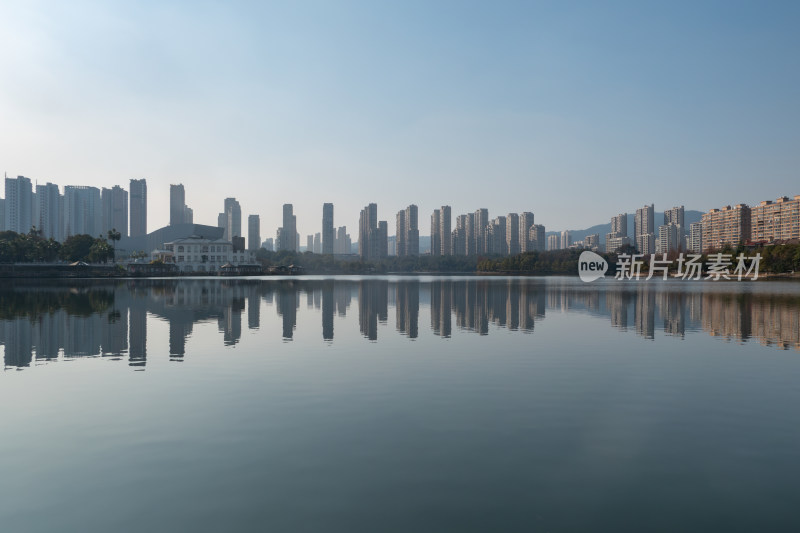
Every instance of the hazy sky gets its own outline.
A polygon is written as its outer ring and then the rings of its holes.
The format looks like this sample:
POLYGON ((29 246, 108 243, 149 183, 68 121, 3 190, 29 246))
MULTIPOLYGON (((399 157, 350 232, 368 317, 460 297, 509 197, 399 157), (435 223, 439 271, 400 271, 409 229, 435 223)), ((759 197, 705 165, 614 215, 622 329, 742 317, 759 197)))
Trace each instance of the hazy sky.
POLYGON ((359 209, 373 201, 394 234, 395 212, 413 202, 419 206, 421 232, 428 235, 431 210, 449 203, 454 216, 486 206, 492 216, 530 210, 548 230, 577 229, 606 221, 614 214, 654 202, 657 210, 681 204, 697 210, 800 193, 800 2, 571 2, 366 1, 362 2, 5 2, 0 3, 0 170, 44 183, 128 187, 129 178, 148 178, 150 231, 168 223, 168 184, 182 182, 196 222, 215 225, 225 197, 234 195, 242 205, 244 228, 247 214, 261 214, 263 237, 274 237, 284 203, 294 203, 302 246, 308 233, 320 231, 322 202, 335 203, 335 225, 346 225, 355 239, 359 209))

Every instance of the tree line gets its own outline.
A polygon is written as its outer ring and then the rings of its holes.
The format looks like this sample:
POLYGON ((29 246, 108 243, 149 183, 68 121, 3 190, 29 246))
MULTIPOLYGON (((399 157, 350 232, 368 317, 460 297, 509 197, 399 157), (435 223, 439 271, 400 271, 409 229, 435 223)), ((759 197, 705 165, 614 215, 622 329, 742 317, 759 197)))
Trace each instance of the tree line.
POLYGON ((42 236, 42 232, 34 227, 27 233, 18 233, 11 231, 0 232, 0 263, 52 263, 60 260, 69 262, 82 261, 90 263, 105 263, 115 258, 115 244, 121 235, 115 230, 110 230, 106 236, 93 237, 87 234, 72 235, 62 243, 51 238, 46 239, 42 236))
MULTIPOLYGON (((539 251, 527 252, 512 256, 480 259, 476 268, 480 272, 543 274, 565 274, 574 275, 578 273, 578 259, 584 250, 578 249, 539 251)), ((702 254, 700 261, 704 266, 712 261, 717 253, 728 255, 735 268, 736 258, 740 253, 749 258, 760 254, 759 273, 781 274, 800 272, 800 244, 786 244, 752 247, 747 247, 741 243, 737 245, 726 245, 721 249, 702 254)), ((609 264, 608 274, 615 274, 619 255, 624 253, 630 255, 638 253, 633 247, 627 247, 614 253, 599 253, 609 264)), ((667 260, 671 261, 669 271, 677 271, 679 251, 672 251, 667 256, 667 260)), ((644 256, 643 261, 642 272, 649 272, 649 256, 644 256)), ((660 253, 656 259, 661 259, 660 253)), ((684 252, 684 258, 688 253, 684 252)))

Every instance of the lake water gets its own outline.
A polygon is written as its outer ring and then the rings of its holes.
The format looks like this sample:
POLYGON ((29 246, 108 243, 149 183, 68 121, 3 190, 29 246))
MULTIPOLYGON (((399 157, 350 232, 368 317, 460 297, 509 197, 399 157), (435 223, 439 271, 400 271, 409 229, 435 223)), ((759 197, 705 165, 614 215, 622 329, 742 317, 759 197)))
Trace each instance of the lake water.
POLYGON ((143 280, 54 284, 4 283, 0 291, 0 346, 5 371, 0 374, 0 530, 11 532, 78 531, 473 532, 512 531, 800 531, 800 284, 784 282, 599 281, 588 285, 571 278, 395 277, 143 280))

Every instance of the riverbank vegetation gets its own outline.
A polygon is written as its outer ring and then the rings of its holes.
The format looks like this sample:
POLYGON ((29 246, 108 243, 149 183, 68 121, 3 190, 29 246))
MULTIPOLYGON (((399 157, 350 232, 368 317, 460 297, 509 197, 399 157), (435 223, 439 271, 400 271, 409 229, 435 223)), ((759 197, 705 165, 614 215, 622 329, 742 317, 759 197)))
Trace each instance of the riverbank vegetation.
POLYGON ((81 261, 89 263, 104 263, 114 259, 114 247, 101 236, 95 238, 90 235, 82 234, 71 236, 61 243, 51 238, 45 239, 37 229, 33 227, 29 233, 21 234, 11 231, 0 232, 0 263, 52 263, 59 260, 71 262, 81 261))

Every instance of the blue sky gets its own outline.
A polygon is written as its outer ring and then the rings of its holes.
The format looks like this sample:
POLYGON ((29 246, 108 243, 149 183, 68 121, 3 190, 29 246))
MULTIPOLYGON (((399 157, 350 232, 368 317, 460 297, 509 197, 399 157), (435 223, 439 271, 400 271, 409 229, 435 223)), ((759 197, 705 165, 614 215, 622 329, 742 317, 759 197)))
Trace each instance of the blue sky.
POLYGON ((284 2, 9 2, 0 3, 0 170, 44 182, 127 187, 129 178, 148 178, 150 230, 168 223, 168 184, 182 182, 196 222, 215 224, 225 196, 238 197, 245 215, 261 214, 263 237, 275 236, 284 202, 294 203, 301 235, 319 231, 322 202, 335 202, 335 225, 346 225, 354 236, 360 207, 374 201, 393 231, 395 212, 413 202, 419 206, 422 234, 428 234, 430 211, 447 203, 455 215, 486 206, 492 216, 528 210, 549 230, 578 229, 608 220, 614 214, 654 202, 657 210, 681 204, 696 210, 799 194, 800 142, 800 2, 284 2))

